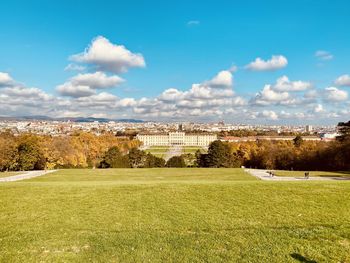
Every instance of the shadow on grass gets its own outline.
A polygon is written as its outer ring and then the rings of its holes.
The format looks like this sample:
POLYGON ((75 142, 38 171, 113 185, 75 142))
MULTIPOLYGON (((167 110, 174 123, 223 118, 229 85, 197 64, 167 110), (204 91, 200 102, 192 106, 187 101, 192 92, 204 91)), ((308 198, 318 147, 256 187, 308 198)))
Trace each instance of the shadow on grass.
POLYGON ((294 253, 290 254, 291 257, 299 261, 299 262, 308 263, 317 263, 317 261, 309 259, 297 253, 294 253))

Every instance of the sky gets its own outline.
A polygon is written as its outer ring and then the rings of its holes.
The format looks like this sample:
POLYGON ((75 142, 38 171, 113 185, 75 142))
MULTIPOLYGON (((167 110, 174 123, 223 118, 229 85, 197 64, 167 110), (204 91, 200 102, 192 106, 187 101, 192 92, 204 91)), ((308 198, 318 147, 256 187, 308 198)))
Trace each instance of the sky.
POLYGON ((349 1, 302 0, 284 1, 127 1, 65 1, 33 1, 3 0, 0 9, 0 116, 20 116, 43 115, 53 117, 99 117, 115 119, 128 118, 157 121, 183 121, 214 122, 223 120, 230 123, 287 124, 301 125, 305 124, 332 125, 350 119, 350 31, 349 1))

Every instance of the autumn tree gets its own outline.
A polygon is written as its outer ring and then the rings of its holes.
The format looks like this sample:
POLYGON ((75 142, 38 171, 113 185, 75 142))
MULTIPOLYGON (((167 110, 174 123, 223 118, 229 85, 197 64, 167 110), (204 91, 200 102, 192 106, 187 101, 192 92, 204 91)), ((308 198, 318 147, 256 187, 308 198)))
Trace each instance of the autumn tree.
POLYGON ((3 133, 1 134, 0 135, 0 171, 16 170, 18 158, 18 154, 17 147, 14 136, 8 133, 3 133))
POLYGON ((297 135, 293 140, 295 148, 296 147, 300 147, 302 145, 303 141, 302 137, 299 135, 297 135))
POLYGON ((45 168, 46 162, 38 137, 31 135, 25 135, 20 138, 20 141, 17 147, 18 155, 18 169, 21 170, 40 170, 45 168))

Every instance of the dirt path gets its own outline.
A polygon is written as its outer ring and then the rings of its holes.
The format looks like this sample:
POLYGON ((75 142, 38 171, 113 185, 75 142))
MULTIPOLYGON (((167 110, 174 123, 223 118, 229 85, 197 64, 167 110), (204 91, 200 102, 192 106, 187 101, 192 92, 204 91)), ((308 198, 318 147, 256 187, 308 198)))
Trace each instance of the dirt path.
POLYGON ((42 170, 38 170, 40 171, 31 171, 23 172, 23 173, 12 176, 11 176, 0 178, 0 182, 7 182, 18 181, 32 178, 40 176, 57 171, 58 170, 46 170, 48 171, 42 170))
POLYGON ((170 158, 174 156, 178 156, 182 154, 182 146, 171 146, 166 154, 164 158, 166 161, 170 159, 170 158))
POLYGON ((262 180, 277 181, 319 181, 340 180, 350 180, 350 178, 336 177, 310 177, 307 179, 303 177, 294 177, 274 176, 270 176, 270 175, 266 170, 256 169, 245 169, 245 171, 258 178, 262 180))

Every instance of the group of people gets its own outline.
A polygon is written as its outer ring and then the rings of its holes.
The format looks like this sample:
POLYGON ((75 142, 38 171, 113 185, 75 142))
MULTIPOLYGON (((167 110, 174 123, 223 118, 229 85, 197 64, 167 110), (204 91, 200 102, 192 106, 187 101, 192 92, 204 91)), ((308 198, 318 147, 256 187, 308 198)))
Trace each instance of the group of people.
MULTIPOLYGON (((304 173, 304 177, 305 179, 309 179, 310 173, 309 171, 308 171, 304 173)), ((267 173, 271 176, 269 177, 274 177, 275 175, 276 174, 272 171, 267 171, 267 173)))

